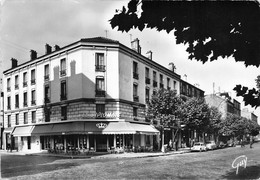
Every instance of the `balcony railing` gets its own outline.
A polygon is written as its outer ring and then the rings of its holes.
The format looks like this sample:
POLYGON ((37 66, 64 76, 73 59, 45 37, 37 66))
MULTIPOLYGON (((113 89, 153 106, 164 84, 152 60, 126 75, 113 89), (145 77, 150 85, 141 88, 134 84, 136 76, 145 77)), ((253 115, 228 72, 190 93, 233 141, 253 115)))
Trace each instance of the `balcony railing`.
POLYGON ((24 124, 28 124, 28 119, 24 119, 24 124))
POLYGON ((135 102, 139 102, 139 96, 135 95, 133 95, 133 99, 135 102))
POLYGON ((106 71, 105 67, 107 66, 103 65, 95 65, 95 70, 101 72, 105 72, 106 71))
POLYGON ((153 81, 153 87, 157 87, 157 81, 153 81))
POLYGON ((133 72, 133 78, 138 80, 139 78, 139 74, 135 72, 133 72))
POLYGON ((67 100, 67 94, 61 94, 60 96, 60 100, 67 100))
POLYGON ((16 103, 15 106, 15 108, 19 108, 19 103, 16 103))
POLYGON ((31 80, 31 85, 32 85, 36 84, 36 80, 34 79, 31 80))
POLYGON ((23 83, 23 87, 27 87, 27 81, 26 81, 24 82, 23 83))
POLYGON ((11 91, 11 87, 7 87, 7 91, 10 92, 11 91))
POLYGON ((44 103, 50 103, 50 98, 46 97, 45 99, 44 97, 44 103))
POLYGON ((150 78, 146 77, 145 82, 146 84, 150 84, 150 78))
POLYGON ((45 75, 44 77, 44 81, 49 81, 49 75, 45 75))
POLYGON ((27 102, 24 102, 23 106, 26 107, 28 106, 27 102))
POLYGON ((36 105, 36 101, 34 100, 32 100, 31 103, 31 105, 36 105))
POLYGON ((63 77, 61 76, 66 76, 66 69, 60 71, 60 76, 63 77))
POLYGON ((19 89, 19 85, 17 84, 15 84, 15 89, 19 89))
POLYGON ((67 116, 61 116, 61 120, 67 120, 67 116))
POLYGON ((104 90, 96 90, 96 97, 105 97, 106 95, 106 91, 104 90))
POLYGON ((8 104, 7 109, 10 110, 11 108, 10 104, 9 106, 8 104))

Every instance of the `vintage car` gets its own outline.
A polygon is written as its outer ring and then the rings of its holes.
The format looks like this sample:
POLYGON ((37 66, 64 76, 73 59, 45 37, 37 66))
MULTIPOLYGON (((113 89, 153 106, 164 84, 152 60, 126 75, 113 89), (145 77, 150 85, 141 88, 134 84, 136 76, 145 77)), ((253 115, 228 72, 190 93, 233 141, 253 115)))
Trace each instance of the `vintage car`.
POLYGON ((213 141, 208 141, 210 142, 206 142, 206 148, 209 150, 213 150, 217 148, 217 146, 215 142, 213 141))
POLYGON ((205 143, 201 142, 195 142, 193 148, 192 146, 191 151, 199 151, 199 152, 203 151, 207 151, 207 148, 205 143))

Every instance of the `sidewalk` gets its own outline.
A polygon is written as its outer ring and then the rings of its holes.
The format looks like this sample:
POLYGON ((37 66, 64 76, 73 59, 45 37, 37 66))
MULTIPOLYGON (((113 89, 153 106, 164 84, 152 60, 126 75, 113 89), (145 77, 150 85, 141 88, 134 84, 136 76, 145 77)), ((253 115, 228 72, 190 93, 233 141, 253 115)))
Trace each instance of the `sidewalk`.
POLYGON ((38 156, 62 157, 64 158, 81 159, 87 158, 98 159, 103 159, 108 158, 106 159, 125 158, 141 158, 152 157, 165 156, 177 154, 181 154, 190 152, 190 149, 188 148, 182 148, 177 151, 170 151, 165 153, 161 152, 145 152, 133 153, 135 152, 127 153, 115 154, 99 153, 95 153, 92 155, 80 155, 62 154, 52 154, 45 152, 38 153, 24 152, 18 152, 16 151, 8 152, 4 150, 0 150, 0 154, 19 155, 38 156))

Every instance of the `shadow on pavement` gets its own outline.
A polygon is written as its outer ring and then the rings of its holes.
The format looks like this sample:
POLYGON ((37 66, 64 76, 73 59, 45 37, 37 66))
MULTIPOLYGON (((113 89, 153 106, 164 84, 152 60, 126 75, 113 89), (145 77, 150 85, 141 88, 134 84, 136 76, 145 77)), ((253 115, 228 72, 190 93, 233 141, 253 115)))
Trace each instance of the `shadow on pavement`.
POLYGON ((260 177, 260 165, 255 165, 253 166, 248 166, 244 169, 245 168, 240 168, 238 174, 236 174, 236 170, 235 169, 222 176, 221 175, 221 179, 259 179, 260 177))

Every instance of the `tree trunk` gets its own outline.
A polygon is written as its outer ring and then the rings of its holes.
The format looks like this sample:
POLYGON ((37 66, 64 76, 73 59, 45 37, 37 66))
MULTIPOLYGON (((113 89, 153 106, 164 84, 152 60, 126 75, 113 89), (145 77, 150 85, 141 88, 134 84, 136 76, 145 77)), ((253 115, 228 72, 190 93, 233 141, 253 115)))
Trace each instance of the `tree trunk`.
POLYGON ((162 126, 161 134, 162 132, 161 145, 161 151, 164 152, 165 152, 164 143, 164 128, 162 126))

